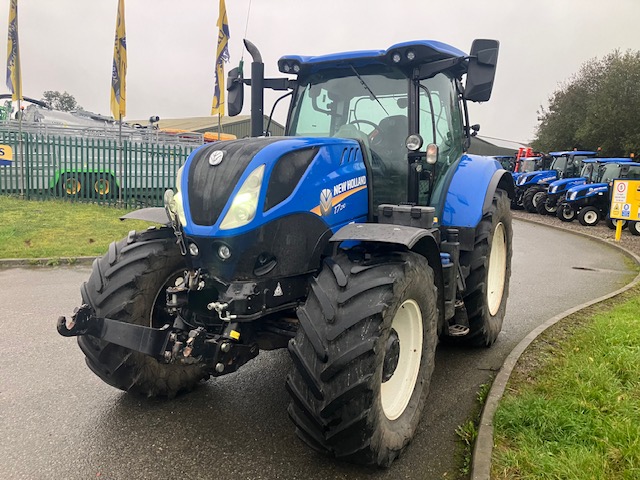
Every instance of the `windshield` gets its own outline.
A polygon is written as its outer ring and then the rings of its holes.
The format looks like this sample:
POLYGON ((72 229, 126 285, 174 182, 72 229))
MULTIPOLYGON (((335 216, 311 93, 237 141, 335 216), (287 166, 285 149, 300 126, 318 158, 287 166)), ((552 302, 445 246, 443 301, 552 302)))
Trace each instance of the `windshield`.
POLYGON ((524 172, 526 173, 535 171, 537 166, 537 163, 536 159, 529 159, 521 161, 521 165, 519 170, 520 172, 524 172))
POLYGON ((588 181, 593 182, 597 181, 597 175, 598 171, 597 164, 591 163, 587 163, 583 165, 580 176, 588 179, 588 181))
POLYGON ((607 164, 601 165, 598 181, 600 183, 607 183, 615 179, 620 177, 620 164, 611 163, 607 164))
POLYGON ((563 173, 566 168, 567 164, 567 157, 563 156, 561 157, 555 157, 550 167, 551 170, 557 170, 563 173))
POLYGON ((442 72, 417 83, 409 79, 405 73, 393 67, 382 65, 366 66, 324 70, 299 78, 288 126, 289 135, 353 138, 362 144, 369 160, 372 175, 374 208, 381 203, 399 204, 407 202, 409 177, 407 139, 409 133, 419 133, 424 140, 419 152, 426 152, 427 144, 435 143, 439 149, 437 165, 426 165, 425 156, 415 161, 423 162, 423 173, 419 180, 417 200, 420 205, 430 204, 439 208, 447 170, 462 155, 464 134, 459 95, 453 78, 442 72), (409 119, 415 113, 417 131, 409 132, 409 119), (417 93, 416 104, 410 107, 409 102, 410 91, 417 93))
POLYGON ((383 66, 333 70, 325 70, 300 79, 297 95, 289 127, 289 134, 295 136, 318 136, 352 138, 361 141, 367 151, 373 172, 373 181, 374 203, 401 203, 407 200, 408 167, 405 141, 408 135, 408 102, 409 80, 401 71, 383 66))

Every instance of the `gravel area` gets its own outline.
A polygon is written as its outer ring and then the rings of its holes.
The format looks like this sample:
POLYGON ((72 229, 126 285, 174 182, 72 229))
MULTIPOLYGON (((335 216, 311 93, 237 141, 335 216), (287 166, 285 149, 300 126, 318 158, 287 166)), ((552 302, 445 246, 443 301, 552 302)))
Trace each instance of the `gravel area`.
MULTIPOLYGON (((571 222, 563 222, 554 216, 542 215, 531 213, 521 210, 511 210, 514 219, 521 219, 571 231, 593 236, 615 244, 615 230, 608 228, 605 222, 601 221, 595 226, 590 227, 581 225, 577 219, 571 222)), ((640 257, 640 236, 634 236, 625 228, 622 232, 621 238, 618 245, 630 251, 640 257)))

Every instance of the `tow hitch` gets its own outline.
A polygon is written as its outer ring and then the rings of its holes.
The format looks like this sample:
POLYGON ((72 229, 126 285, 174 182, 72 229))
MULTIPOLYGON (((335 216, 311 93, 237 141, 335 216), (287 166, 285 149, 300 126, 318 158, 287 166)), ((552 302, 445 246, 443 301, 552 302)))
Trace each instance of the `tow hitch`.
POLYGON ((163 357, 171 333, 169 323, 159 329, 121 322, 113 319, 96 317, 90 305, 85 304, 76 309, 70 322, 63 316, 59 317, 57 323, 57 330, 60 335, 67 337, 83 335, 90 335, 121 346, 155 357, 163 357))
POLYGON ((155 328, 128 323, 112 319, 98 317, 89 305, 85 304, 76 309, 70 321, 63 316, 58 318, 57 329, 59 334, 66 337, 88 335, 157 358, 160 362, 188 364, 203 361, 208 365, 212 375, 221 375, 235 371, 242 365, 259 354, 258 345, 239 343, 240 335, 237 322, 229 322, 221 335, 209 335, 203 327, 188 330, 178 315, 173 326, 166 324, 160 328, 155 328))

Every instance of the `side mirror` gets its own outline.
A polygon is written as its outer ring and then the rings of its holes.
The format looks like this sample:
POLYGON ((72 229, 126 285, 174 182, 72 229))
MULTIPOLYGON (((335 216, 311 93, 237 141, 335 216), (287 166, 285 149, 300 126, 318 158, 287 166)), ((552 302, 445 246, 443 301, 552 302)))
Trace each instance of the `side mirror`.
POLYGON ((483 102, 489 100, 492 90, 495 77, 499 47, 499 43, 497 40, 483 39, 476 39, 473 43, 471 49, 467 73, 466 84, 463 96, 466 100, 476 102, 483 102))
POLYGON ((235 116, 239 114, 243 108, 244 94, 244 86, 242 73, 240 69, 236 67, 229 71, 227 81, 227 107, 229 116, 235 116))

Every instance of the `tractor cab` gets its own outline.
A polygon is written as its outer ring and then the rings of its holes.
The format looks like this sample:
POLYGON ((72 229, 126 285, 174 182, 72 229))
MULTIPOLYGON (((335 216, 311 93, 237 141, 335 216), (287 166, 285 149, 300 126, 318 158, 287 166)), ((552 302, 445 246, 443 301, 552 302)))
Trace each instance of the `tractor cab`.
POLYGON ((572 178, 577 176, 581 171, 584 159, 592 158, 596 156, 598 152, 590 151, 575 151, 550 152, 549 154, 553 159, 550 169, 557 172, 559 178, 572 178))

